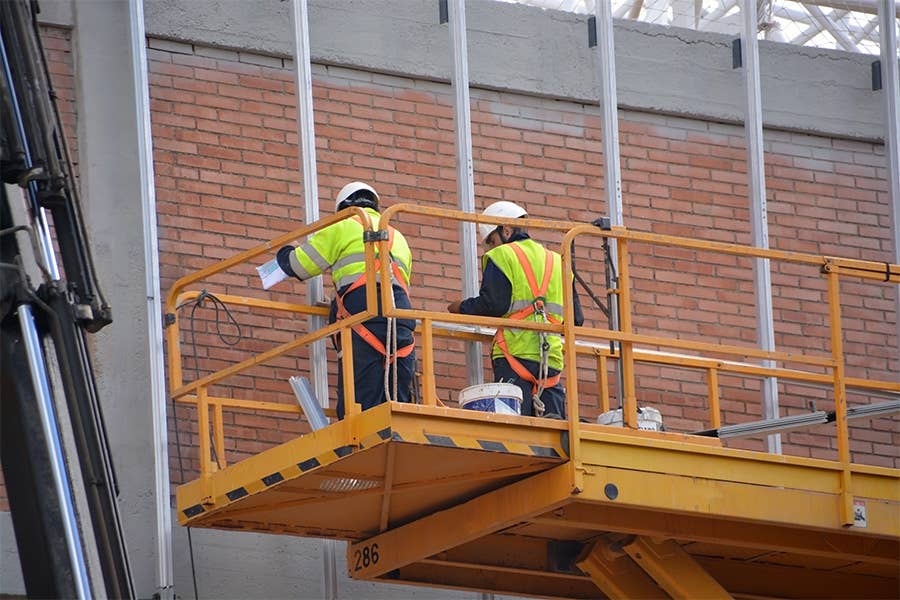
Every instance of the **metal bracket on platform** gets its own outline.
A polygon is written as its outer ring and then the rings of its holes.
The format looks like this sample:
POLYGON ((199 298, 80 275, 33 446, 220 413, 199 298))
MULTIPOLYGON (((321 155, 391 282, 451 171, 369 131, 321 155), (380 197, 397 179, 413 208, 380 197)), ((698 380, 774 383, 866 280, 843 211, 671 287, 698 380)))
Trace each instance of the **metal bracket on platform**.
POLYGON ((363 240, 365 243, 381 241, 385 241, 389 240, 389 234, 387 230, 378 230, 374 231, 363 231, 363 240))

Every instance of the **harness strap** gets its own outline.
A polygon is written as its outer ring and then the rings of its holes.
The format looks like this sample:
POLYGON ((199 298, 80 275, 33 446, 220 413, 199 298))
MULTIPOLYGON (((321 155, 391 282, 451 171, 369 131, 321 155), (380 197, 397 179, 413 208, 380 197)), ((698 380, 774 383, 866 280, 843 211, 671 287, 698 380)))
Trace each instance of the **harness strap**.
POLYGON ((495 338, 495 342, 501 350, 510 366, 517 375, 524 380, 532 383, 532 394, 536 393, 541 382, 543 382, 543 387, 548 388, 553 387, 558 384, 561 379, 562 373, 558 373, 554 376, 550 376, 542 380, 538 380, 533 374, 524 367, 521 362, 509 353, 505 339, 502 335, 495 338))
MULTIPOLYGON (((545 250, 545 260, 543 280, 539 288, 533 269, 524 252, 515 242, 510 245, 522 267, 534 299, 531 305, 509 315, 508 318, 518 320, 524 320, 535 313, 536 307, 543 310, 547 290, 549 286, 553 264, 553 257, 551 253, 545 250)), ((557 385, 561 378, 561 373, 542 379, 537 378, 516 358, 508 350, 503 328, 497 328, 494 338, 494 343, 499 347, 510 366, 518 376, 524 380, 532 383, 532 393, 536 394, 540 386, 545 388, 557 385)), ((550 323, 559 324, 561 321, 551 315, 541 312, 550 323)))
MULTIPOLYGON (((370 331, 363 324, 359 323, 350 327, 354 332, 374 349, 387 359, 388 364, 393 363, 396 357, 403 358, 409 356, 415 347, 414 341, 408 345, 398 349, 396 353, 390 356, 384 344, 370 331)), ((366 273, 362 272, 356 280, 345 289, 344 294, 336 294, 336 303, 337 307, 336 318, 338 320, 348 317, 351 313, 345 308, 343 301, 344 296, 366 284, 366 273)), ((404 292, 408 294, 408 288, 399 266, 389 253, 393 246, 395 229, 388 227, 389 258, 393 275, 404 292)), ((379 272, 381 265, 380 256, 376 256, 374 269, 379 272)), ((360 217, 354 217, 356 221, 361 223, 360 217)))

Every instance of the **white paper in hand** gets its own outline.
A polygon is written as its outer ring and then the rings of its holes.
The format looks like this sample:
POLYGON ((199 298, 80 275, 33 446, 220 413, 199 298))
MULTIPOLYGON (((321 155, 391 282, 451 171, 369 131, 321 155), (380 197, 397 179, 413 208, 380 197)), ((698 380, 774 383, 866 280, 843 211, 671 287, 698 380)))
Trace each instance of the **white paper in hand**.
POLYGON ((268 289, 288 277, 288 275, 280 268, 276 259, 272 259, 257 268, 264 289, 268 289))

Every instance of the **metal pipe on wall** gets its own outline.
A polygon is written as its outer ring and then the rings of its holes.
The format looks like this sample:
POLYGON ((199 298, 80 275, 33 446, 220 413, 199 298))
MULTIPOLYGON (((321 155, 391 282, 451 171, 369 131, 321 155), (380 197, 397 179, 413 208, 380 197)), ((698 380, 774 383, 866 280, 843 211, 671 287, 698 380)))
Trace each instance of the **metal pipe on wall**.
MULTIPOLYGON (((606 192, 606 202, 611 225, 616 226, 624 226, 620 155, 619 146, 618 109, 613 22, 610 1, 598 0, 596 6, 597 37, 599 57, 599 70, 600 102, 602 121, 602 136, 604 160, 604 177, 606 192)), ((619 330, 619 309, 618 296, 614 294, 608 297, 610 321, 610 329, 619 330)), ((617 240, 609 239, 609 252, 613 267, 618 273, 618 263, 617 240)), ((622 363, 616 360, 617 370, 618 395, 620 399, 624 399, 622 392, 624 385, 622 363)))
MULTIPOLYGON (((457 186, 458 204, 461 211, 475 213, 474 194, 472 146, 465 8, 464 0, 449 0, 449 22, 454 61, 452 84, 455 94, 454 99, 457 159, 457 186)), ((474 222, 460 224, 462 260, 462 269, 463 297, 468 298, 478 294, 478 268, 477 245, 474 222)), ((482 357, 482 346, 480 342, 466 342, 466 361, 469 385, 481 384, 484 380, 482 357)))
MULTIPOLYGON (((880 0, 879 5, 879 21, 882 81, 882 88, 881 92, 884 96, 885 110, 885 137, 884 141, 886 150, 888 186, 891 200, 892 212, 894 263, 900 263, 900 98, 900 76, 898 76, 898 55, 897 20, 894 16, 896 0, 880 0)), ((900 354, 900 291, 896 299, 896 316, 897 350, 900 354)))
POLYGON ((138 154, 142 208, 147 321, 149 348, 152 425, 153 430, 155 507, 157 524, 157 591, 161 600, 168 600, 174 596, 174 575, 172 541, 171 495, 169 473, 168 430, 163 342, 163 328, 160 289, 159 258, 149 88, 143 5, 142 0, 129 0, 130 37, 138 135, 138 154))
MULTIPOLYGON (((753 246, 769 249, 763 146, 762 114, 757 33, 758 17, 756 0, 742 0, 741 9, 743 27, 741 45, 746 97, 746 111, 745 128, 747 143, 751 234, 753 246)), ((759 258, 754 261, 754 286, 756 299, 757 332, 759 347, 770 352, 775 350, 770 264, 768 259, 759 258)), ((777 379, 772 376, 763 380, 763 417, 767 419, 779 418, 779 409, 777 379)), ((779 434, 768 435, 767 441, 768 451, 781 454, 781 438, 779 434)), ((765 367, 774 367, 773 361, 762 361, 765 367)))
MULTIPOLYGON (((306 223, 312 223, 320 218, 316 163, 316 154, 309 32, 308 5, 306 0, 293 0, 292 5, 292 28, 294 36, 294 64, 300 151, 300 158, 303 170, 304 212, 306 223)), ((323 407, 327 407, 329 391, 325 340, 318 340, 310 346, 310 374, 316 395, 323 407)), ((337 596, 336 547, 334 540, 322 540, 324 599, 335 600, 337 596)), ((322 277, 314 277, 307 282, 308 303, 313 306, 324 300, 324 294, 322 277)), ((309 318, 310 331, 325 327, 325 318, 312 314, 309 318)))

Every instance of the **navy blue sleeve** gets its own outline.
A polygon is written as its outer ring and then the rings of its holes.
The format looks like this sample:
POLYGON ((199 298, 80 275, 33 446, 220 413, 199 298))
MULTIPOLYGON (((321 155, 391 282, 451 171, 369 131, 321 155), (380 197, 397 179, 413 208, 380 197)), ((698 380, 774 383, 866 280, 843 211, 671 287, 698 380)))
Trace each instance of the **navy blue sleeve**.
POLYGON ((290 264, 289 256, 296 249, 292 246, 288 245, 280 248, 276 256, 277 262, 281 270, 290 276, 297 277, 290 264))
POLYGON ((489 258, 482 276, 482 281, 478 296, 464 300, 460 303, 460 313, 483 316, 502 317, 507 311, 510 305, 512 290, 511 283, 503 272, 489 258))

